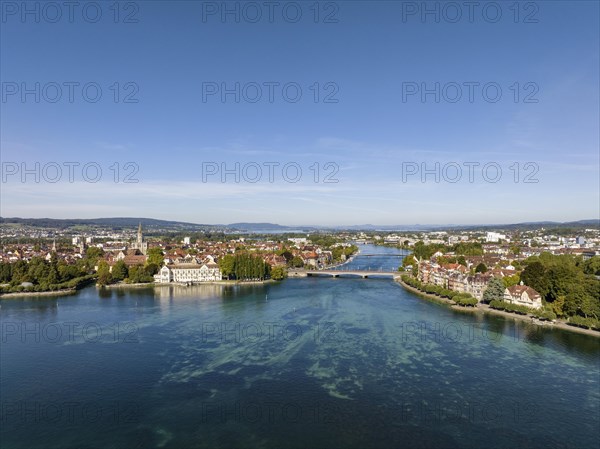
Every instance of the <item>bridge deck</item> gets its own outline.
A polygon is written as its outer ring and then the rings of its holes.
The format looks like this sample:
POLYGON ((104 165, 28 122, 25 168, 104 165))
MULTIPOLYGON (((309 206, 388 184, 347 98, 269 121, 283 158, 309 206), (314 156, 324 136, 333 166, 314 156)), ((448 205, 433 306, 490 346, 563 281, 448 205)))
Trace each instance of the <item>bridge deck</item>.
POLYGON ((345 271, 341 270, 314 270, 312 271, 306 271, 306 276, 321 276, 338 277, 346 275, 347 276, 358 276, 363 278, 374 277, 396 277, 400 275, 400 273, 396 271, 384 271, 362 270, 349 270, 345 271))

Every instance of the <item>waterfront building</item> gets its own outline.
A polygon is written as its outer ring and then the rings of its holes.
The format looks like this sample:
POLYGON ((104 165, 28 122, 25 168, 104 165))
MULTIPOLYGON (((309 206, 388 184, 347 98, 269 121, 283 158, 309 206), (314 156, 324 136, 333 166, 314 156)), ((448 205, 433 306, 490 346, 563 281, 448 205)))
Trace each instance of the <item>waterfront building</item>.
POLYGON ((196 283, 218 281, 222 280, 222 275, 217 263, 209 255, 203 263, 181 263, 163 266, 154 277, 156 283, 196 283))
POLYGON ((541 308, 543 305, 541 295, 531 287, 524 285, 521 281, 520 285, 517 285, 506 288, 504 294, 504 300, 517 305, 523 305, 532 308, 541 308))

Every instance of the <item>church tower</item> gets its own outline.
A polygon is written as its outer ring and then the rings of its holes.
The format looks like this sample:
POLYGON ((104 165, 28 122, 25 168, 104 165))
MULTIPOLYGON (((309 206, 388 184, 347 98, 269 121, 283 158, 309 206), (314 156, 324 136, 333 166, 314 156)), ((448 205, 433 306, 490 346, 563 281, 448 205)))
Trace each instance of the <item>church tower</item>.
POLYGON ((143 255, 147 255, 148 243, 144 242, 143 238, 141 222, 140 222, 138 227, 136 244, 135 242, 132 246, 133 248, 139 250, 143 255))
POLYGON ((138 228, 137 237, 137 241, 138 249, 141 249, 141 246, 143 242, 142 227, 140 221, 138 228))

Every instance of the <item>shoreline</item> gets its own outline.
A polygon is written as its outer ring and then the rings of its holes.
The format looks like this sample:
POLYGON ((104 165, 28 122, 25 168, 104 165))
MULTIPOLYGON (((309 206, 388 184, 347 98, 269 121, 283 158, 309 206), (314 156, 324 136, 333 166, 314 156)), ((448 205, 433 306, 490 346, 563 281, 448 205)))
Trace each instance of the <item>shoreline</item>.
POLYGON ((453 307, 457 306, 458 310, 471 309, 477 310, 475 307, 465 307, 459 306, 453 301, 447 298, 443 298, 439 296, 423 292, 407 284, 402 281, 400 276, 394 278, 394 282, 396 282, 406 289, 416 294, 427 298, 439 303, 449 305, 453 307))
POLYGON ((456 304, 452 300, 423 292, 413 287, 406 284, 398 277, 393 280, 398 283, 404 288, 414 293, 435 301, 442 304, 449 304, 451 309, 459 311, 466 311, 472 313, 490 314, 527 322, 542 327, 550 329, 558 329, 583 334, 600 338, 600 332, 593 330, 570 325, 563 321, 550 322, 546 321, 534 321, 534 317, 527 315, 521 315, 491 308, 489 305, 480 303, 473 307, 463 307, 456 304))
POLYGON ((122 283, 110 284, 102 286, 96 285, 96 288, 105 288, 109 289, 124 288, 159 288, 173 286, 184 287, 188 287, 206 285, 247 285, 266 284, 280 281, 269 279, 261 281, 246 281, 232 280, 212 281, 208 281, 190 284, 176 282, 162 283, 156 283, 152 282, 146 283, 131 283, 133 284, 122 283))
POLYGON ((73 288, 74 289, 68 289, 51 291, 35 292, 18 292, 4 293, 0 294, 0 300, 6 298, 14 298, 34 296, 43 296, 41 297, 48 296, 50 297, 55 296, 67 296, 75 294, 78 290, 73 288))

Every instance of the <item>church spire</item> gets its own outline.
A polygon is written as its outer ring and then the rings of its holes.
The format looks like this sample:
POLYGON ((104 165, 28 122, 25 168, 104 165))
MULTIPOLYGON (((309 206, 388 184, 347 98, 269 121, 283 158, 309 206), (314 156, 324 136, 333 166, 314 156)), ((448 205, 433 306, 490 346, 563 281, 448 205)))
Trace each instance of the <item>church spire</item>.
POLYGON ((143 239, 142 230, 142 226, 140 221, 139 223, 137 235, 137 241, 138 245, 142 243, 143 239))

